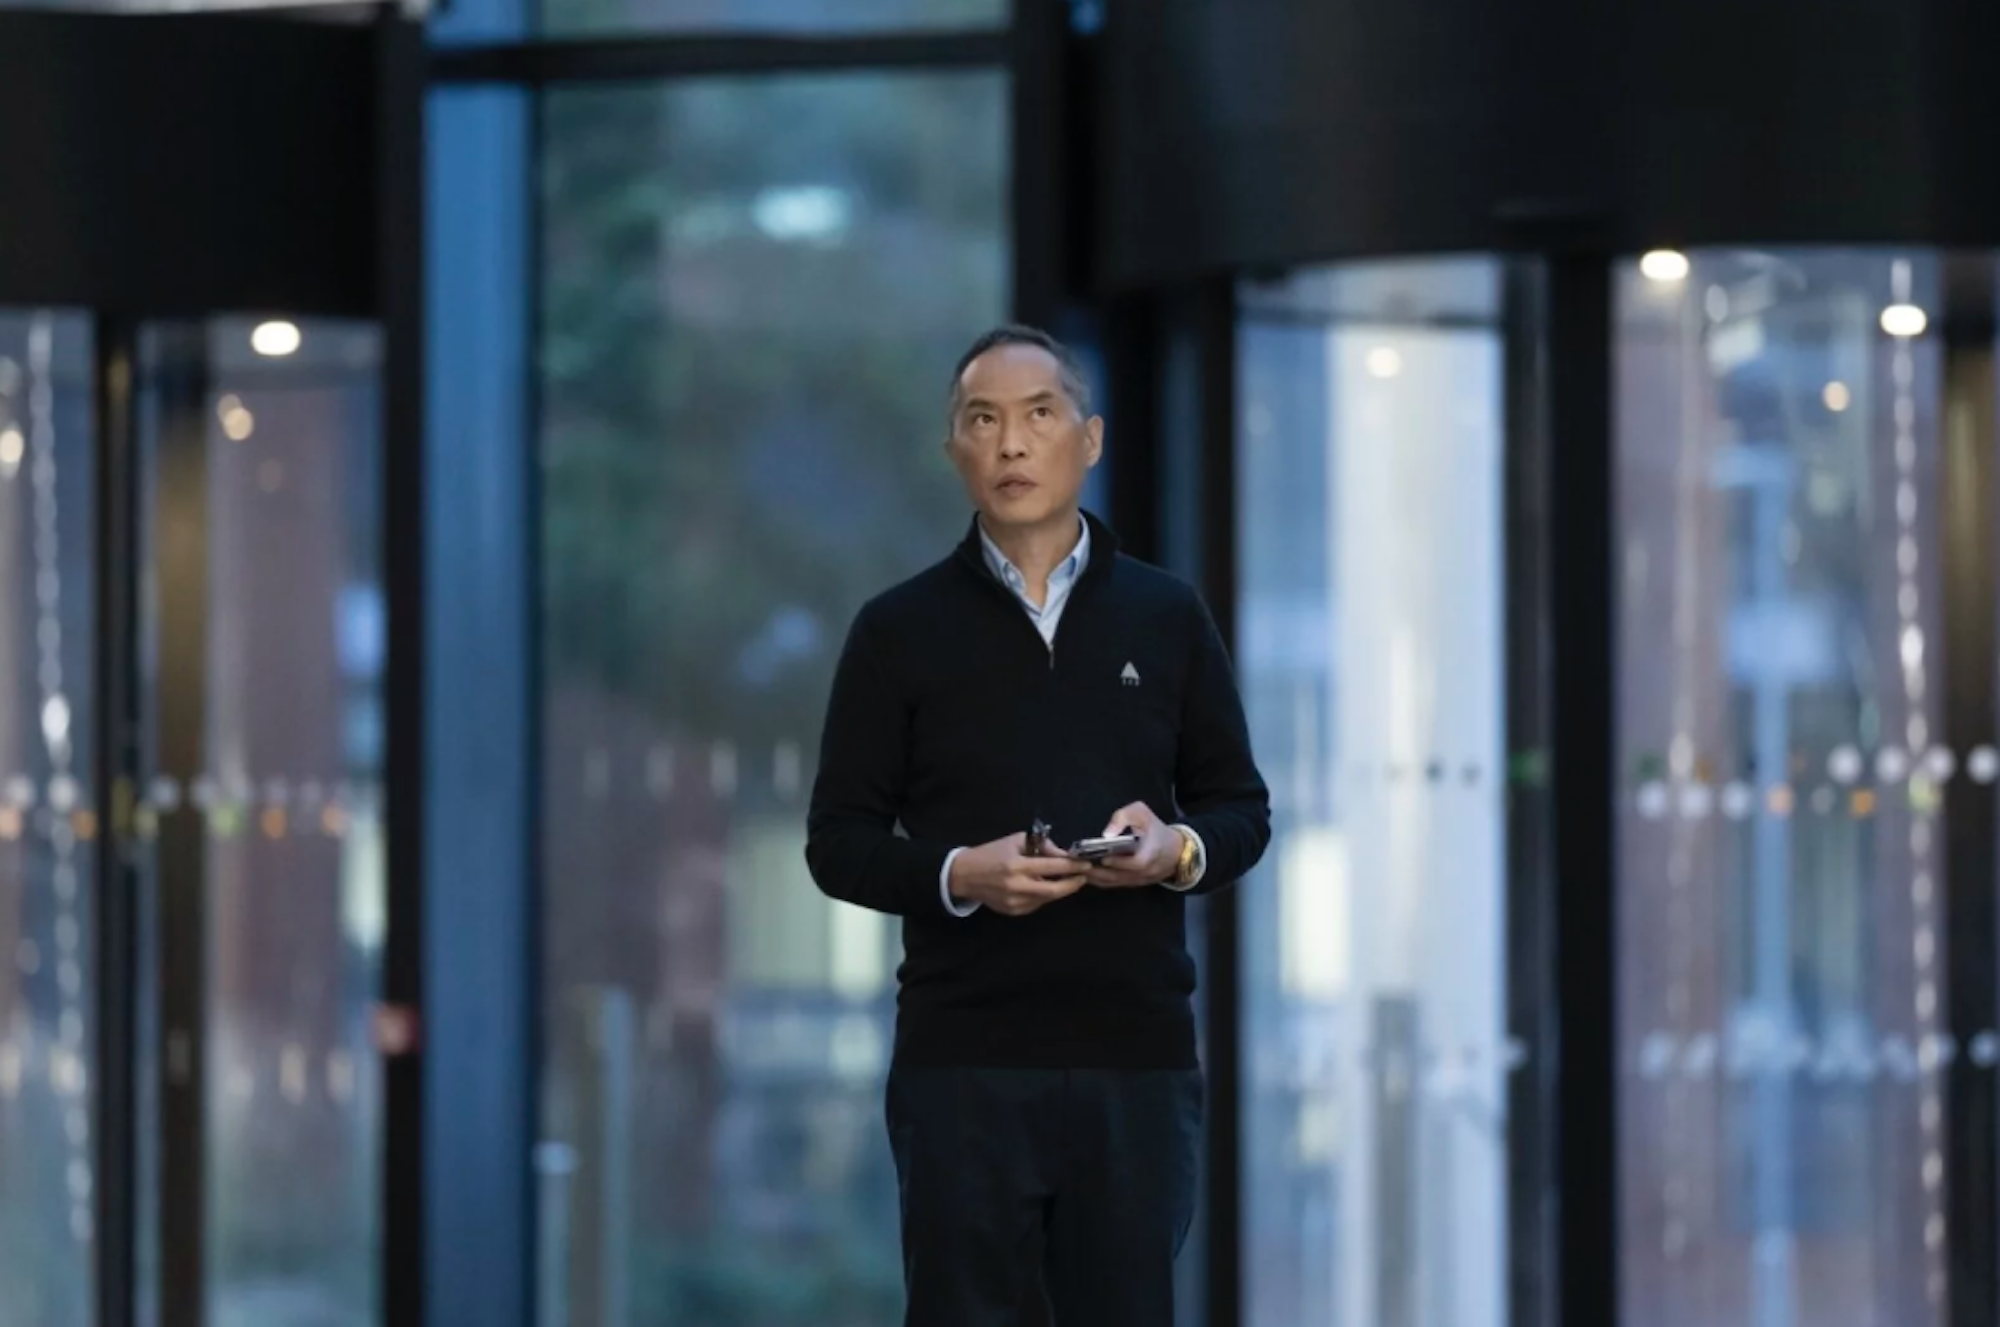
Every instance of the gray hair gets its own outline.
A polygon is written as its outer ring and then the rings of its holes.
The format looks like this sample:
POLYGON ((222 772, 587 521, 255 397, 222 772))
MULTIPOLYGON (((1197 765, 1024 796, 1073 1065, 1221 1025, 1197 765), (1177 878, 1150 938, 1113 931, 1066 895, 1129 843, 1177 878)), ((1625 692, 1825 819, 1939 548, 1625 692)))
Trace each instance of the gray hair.
POLYGON ((961 396, 962 377, 972 363, 987 352, 1005 346, 1028 346, 1047 352, 1058 364, 1061 388, 1082 417, 1088 418, 1093 414, 1090 388, 1082 362, 1069 346, 1041 329, 1021 324, 1006 324, 986 332, 971 344, 958 361, 952 377, 949 394, 948 429, 955 427, 961 396))

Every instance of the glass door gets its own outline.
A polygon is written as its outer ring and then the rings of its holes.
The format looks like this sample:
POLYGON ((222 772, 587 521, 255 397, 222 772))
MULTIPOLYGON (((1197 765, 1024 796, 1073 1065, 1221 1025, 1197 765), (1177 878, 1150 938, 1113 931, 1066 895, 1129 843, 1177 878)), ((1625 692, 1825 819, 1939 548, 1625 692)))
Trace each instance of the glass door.
POLYGON ((138 336, 137 412, 140 497, 140 728, 153 738, 139 760, 136 829, 152 842, 152 911, 142 913, 143 950, 157 954, 157 1010, 160 1038, 160 1270, 166 1321, 227 1327, 358 1327, 375 1321, 381 1070, 370 1043, 385 907, 381 821, 383 612, 379 568, 379 335, 369 324, 219 317, 144 326, 138 336))
POLYGON ((1237 469, 1238 667, 1252 739, 1273 790, 1273 847, 1240 895, 1245 1321, 1260 1326, 1500 1327, 1510 1320, 1508 1268, 1519 1233, 1510 1220, 1508 1102, 1523 1050, 1509 1035, 1508 743, 1533 739, 1508 706, 1508 614, 1532 611, 1532 599, 1509 602, 1505 556, 1508 428, 1503 261, 1479 256, 1341 264, 1239 288, 1237 469))
POLYGON ((73 1327, 134 1321, 168 1327, 358 1327, 378 1321, 381 1063, 371 1044, 386 901, 381 827, 383 619, 380 568, 380 336, 372 324, 231 317, 135 324, 74 311, 0 310, 0 1301, 8 1327, 73 1327))
POLYGON ((1933 250, 1789 249, 1651 253, 1616 273, 1616 442, 1621 560, 1618 611, 1620 1096, 1624 1320, 1633 1327, 1716 1321, 1783 1327, 1992 1320, 1960 1303, 1991 1258, 1991 1072, 2000 1055, 1993 1016, 1995 715, 1993 257, 1933 250))

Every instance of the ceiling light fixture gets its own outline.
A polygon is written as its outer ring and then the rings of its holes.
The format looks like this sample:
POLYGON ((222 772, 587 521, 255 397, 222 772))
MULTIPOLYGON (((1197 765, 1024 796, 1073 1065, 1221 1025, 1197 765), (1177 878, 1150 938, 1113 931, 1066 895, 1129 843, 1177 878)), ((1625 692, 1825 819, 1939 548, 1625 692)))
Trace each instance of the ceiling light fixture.
POLYGON ((294 354, 302 345, 302 333, 296 324, 285 320, 271 320, 259 324, 253 331, 251 337, 252 348, 259 355, 270 358, 281 358, 294 354))
POLYGON ((1662 284, 1678 282, 1686 278, 1691 270, 1691 264, 1686 255, 1676 250, 1660 249, 1645 253, 1640 260, 1640 272, 1649 280, 1662 284))

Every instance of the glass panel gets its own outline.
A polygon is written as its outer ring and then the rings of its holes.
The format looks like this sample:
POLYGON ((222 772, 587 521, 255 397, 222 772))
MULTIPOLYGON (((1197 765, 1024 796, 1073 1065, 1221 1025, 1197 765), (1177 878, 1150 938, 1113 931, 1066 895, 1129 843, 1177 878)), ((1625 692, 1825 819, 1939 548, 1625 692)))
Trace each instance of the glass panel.
POLYGON ((84 1327, 93 1321, 91 1262, 94 1116, 88 1074, 93 1042, 91 904, 95 866, 93 673, 95 511, 91 335, 83 315, 0 309, 0 960, 0 1304, 11 1327, 84 1327))
POLYGON ((551 32, 565 35, 620 30, 660 30, 694 32, 767 31, 794 33, 854 33, 999 27, 1009 19, 1011 0, 542 0, 543 26, 551 32))
POLYGON ((1620 983, 1624 1310, 1631 1327, 1726 1321, 1765 1327, 1920 1326, 1944 1322, 1942 1059, 1945 999, 1939 893, 1944 843, 1939 786, 1955 763, 1940 744, 1942 360, 1935 334, 1903 335, 1940 308, 1937 262, 1878 252, 1695 252, 1688 264, 1656 256, 1619 272, 1617 365, 1620 556, 1620 983))
POLYGON ((885 918, 825 901, 803 864, 805 794, 843 626, 866 597, 950 551, 968 510, 943 453, 946 389, 956 354, 1004 311, 1008 292, 1006 82, 998 74, 795 76, 549 93, 546 109, 543 380, 545 847, 544 1266, 564 1281, 544 1299, 569 1306, 569 1320, 882 1327, 900 1319, 896 1190, 880 1113, 900 944, 885 918))
POLYGON ((1257 878, 1242 886, 1244 1246, 1247 1321, 1257 1327, 1317 1327, 1361 1323, 1416 1327, 1495 1327, 1507 1319, 1505 867, 1502 344, 1497 263, 1479 259, 1378 263, 1311 271, 1277 286, 1245 287, 1239 345, 1239 670, 1257 752, 1273 790, 1275 839, 1257 878))
POLYGON ((379 565, 379 336, 371 327, 334 322, 264 323, 222 318, 209 326, 207 767, 188 800, 208 806, 208 1301, 216 1327, 355 1327, 376 1321, 380 1068, 371 1040, 385 902, 381 817, 383 613, 379 565))

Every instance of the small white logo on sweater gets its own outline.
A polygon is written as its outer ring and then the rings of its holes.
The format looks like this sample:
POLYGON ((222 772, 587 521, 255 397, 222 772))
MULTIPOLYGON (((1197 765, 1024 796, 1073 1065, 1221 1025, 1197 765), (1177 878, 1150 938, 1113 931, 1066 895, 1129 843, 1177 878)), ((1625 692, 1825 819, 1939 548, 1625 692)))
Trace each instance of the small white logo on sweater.
POLYGON ((1120 676, 1122 684, 1127 687, 1138 687, 1141 682, 1140 674, 1133 663, 1128 662, 1124 667, 1120 676))

